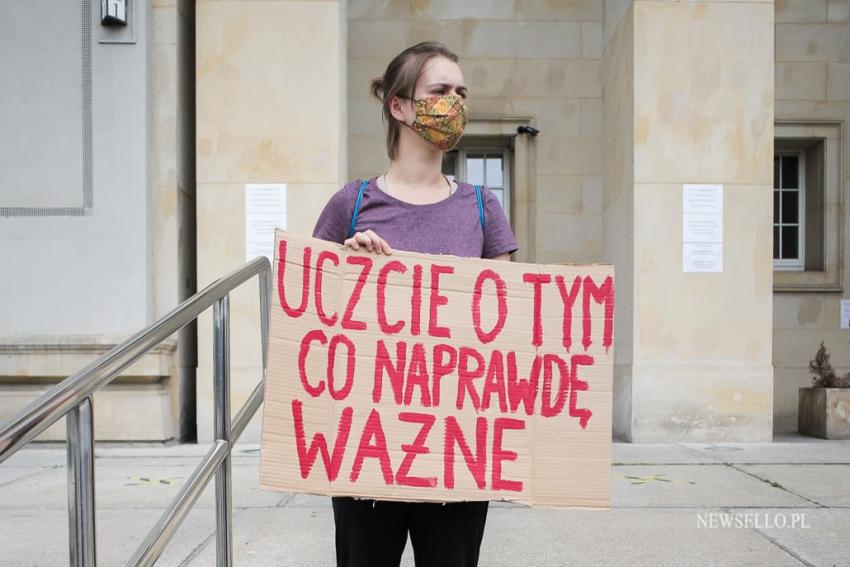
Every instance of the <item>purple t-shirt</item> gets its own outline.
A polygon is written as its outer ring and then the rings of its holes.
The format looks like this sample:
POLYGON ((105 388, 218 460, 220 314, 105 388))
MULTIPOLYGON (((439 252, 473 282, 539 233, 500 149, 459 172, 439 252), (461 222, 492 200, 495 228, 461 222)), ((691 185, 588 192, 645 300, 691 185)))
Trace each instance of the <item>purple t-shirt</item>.
MULTIPOLYGON (((356 224, 356 231, 372 230, 389 243, 393 249, 435 254, 447 254, 464 257, 490 258, 518 250, 518 245, 502 208, 494 194, 485 187, 482 192, 485 214, 484 230, 481 229, 474 187, 466 182, 457 181, 457 189, 451 196, 432 204, 411 204, 392 197, 377 187, 377 177, 372 177, 365 191, 356 224)), ((348 183, 333 195, 322 211, 313 231, 313 237, 342 244, 347 236, 361 180, 348 183)))

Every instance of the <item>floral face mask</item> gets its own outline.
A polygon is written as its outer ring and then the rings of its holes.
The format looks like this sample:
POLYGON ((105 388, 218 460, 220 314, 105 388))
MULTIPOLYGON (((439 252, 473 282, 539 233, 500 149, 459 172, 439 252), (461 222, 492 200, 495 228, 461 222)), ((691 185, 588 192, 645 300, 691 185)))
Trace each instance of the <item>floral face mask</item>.
POLYGON ((412 125, 404 124, 416 132, 421 138, 443 151, 447 151, 454 147, 460 139, 462 135, 468 120, 466 103, 462 97, 452 94, 434 95, 413 99, 413 104, 416 115, 412 125))

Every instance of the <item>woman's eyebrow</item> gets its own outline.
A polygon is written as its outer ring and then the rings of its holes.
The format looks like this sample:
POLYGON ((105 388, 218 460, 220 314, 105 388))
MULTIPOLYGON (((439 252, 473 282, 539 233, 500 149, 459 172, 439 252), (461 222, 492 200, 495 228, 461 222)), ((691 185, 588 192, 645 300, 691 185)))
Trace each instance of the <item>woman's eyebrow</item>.
MULTIPOLYGON (((448 83, 434 83, 428 86, 431 88, 436 87, 438 86, 441 87, 451 87, 452 85, 448 83)), ((463 86, 458 86, 457 89, 460 92, 467 92, 467 87, 463 86)))

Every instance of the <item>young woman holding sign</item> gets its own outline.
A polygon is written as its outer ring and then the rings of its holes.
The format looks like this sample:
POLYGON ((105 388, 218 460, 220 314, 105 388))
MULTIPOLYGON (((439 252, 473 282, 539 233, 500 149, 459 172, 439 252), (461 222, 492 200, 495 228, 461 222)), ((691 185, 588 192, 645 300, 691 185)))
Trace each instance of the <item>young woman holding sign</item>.
MULTIPOLYGON (((383 76, 372 81, 370 93, 381 101, 390 166, 383 175, 349 183, 331 197, 318 219, 312 236, 378 254, 391 254, 394 249, 417 252, 505 260, 519 247, 497 198, 486 188, 448 179, 442 172, 443 155, 457 144, 467 123, 466 89, 457 56, 440 43, 424 42, 406 49, 390 62, 383 76)), ((398 567, 409 532, 417 567, 476 567, 488 509, 488 502, 432 503, 389 502, 336 497, 332 498, 336 528, 337 567, 398 567)))

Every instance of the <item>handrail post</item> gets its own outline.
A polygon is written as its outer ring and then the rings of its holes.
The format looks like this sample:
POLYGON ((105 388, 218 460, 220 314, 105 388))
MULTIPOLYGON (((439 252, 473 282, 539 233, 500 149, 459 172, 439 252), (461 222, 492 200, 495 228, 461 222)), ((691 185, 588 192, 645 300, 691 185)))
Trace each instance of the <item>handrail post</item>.
POLYGON ((214 304, 214 431, 216 440, 221 440, 228 444, 227 455, 216 472, 215 482, 216 494, 216 554, 218 567, 232 567, 232 547, 231 450, 230 381, 229 294, 224 296, 214 304))
POLYGON ((269 304, 272 285, 272 271, 266 270, 259 274, 259 289, 261 338, 262 360, 263 374, 262 379, 265 379, 265 373, 268 363, 270 320, 269 304))
POLYGON ((94 439, 92 398, 86 398, 68 413, 66 422, 67 436, 68 505, 69 525, 69 541, 70 565, 74 567, 94 567, 96 563, 95 530, 94 471, 94 439))

